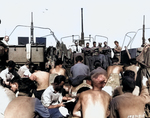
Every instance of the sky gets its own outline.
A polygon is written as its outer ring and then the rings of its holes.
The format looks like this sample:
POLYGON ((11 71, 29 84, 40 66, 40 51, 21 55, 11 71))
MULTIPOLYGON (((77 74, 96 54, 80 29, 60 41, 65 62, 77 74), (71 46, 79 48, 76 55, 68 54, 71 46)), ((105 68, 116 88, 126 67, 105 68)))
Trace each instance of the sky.
MULTIPOLYGON (((33 25, 38 27, 49 28, 53 31, 58 40, 62 41, 66 44, 68 49, 73 43, 72 40, 72 35, 74 35, 74 39, 79 39, 81 36, 81 8, 83 8, 83 17, 84 35, 87 40, 90 34, 92 38, 91 39, 90 46, 92 46, 93 39, 94 40, 99 43, 100 42, 108 41, 108 45, 112 48, 115 46, 114 43, 115 40, 119 41, 120 46, 124 47, 128 45, 130 39, 134 37, 134 40, 128 48, 133 48, 140 47, 142 43, 142 30, 138 30, 143 27, 143 18, 145 15, 145 27, 147 28, 145 31, 145 39, 148 44, 148 38, 150 38, 150 6, 149 8, 150 0, 0 0, 0 17, 1 21, 0 28, 0 37, 4 37, 6 35, 10 35, 10 39, 9 44, 12 45, 17 45, 18 41, 17 37, 21 36, 22 37, 30 37, 30 27, 22 27, 31 25, 31 12, 33 12, 33 25), (18 27, 14 30, 17 25, 24 25, 18 27), (127 33, 131 31, 133 33, 127 33), (128 36, 125 35, 128 34, 128 36)), ((56 42, 54 38, 48 29, 34 28, 34 37, 40 37, 48 35, 46 40, 47 42, 47 46, 55 46, 56 42)))

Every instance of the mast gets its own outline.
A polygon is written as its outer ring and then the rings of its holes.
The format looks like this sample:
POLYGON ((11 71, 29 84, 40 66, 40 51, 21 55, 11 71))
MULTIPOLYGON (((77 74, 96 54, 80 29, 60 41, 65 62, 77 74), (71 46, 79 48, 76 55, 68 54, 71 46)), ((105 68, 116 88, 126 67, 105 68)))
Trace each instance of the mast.
POLYGON ((83 24, 83 8, 81 8, 81 42, 83 46, 84 44, 84 37, 83 24))
POLYGON ((145 43, 145 14, 143 17, 143 32, 142 41, 142 45, 140 46, 144 47, 145 43))
POLYGON ((34 43, 34 34, 33 21, 33 11, 31 14, 31 39, 30 42, 32 46, 34 43))

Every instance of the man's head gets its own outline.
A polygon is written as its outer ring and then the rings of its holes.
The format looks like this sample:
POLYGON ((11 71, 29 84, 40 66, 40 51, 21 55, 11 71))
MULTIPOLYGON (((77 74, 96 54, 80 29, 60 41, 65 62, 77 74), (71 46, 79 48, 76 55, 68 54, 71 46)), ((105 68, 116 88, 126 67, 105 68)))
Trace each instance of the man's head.
POLYGON ((32 74, 34 72, 34 68, 35 66, 33 62, 30 62, 29 65, 29 69, 32 74))
POLYGON ((117 46, 119 46, 119 42, 118 41, 114 41, 114 44, 117 46))
POLYGON ((11 90, 15 93, 16 93, 19 87, 20 82, 21 83, 20 79, 14 78, 11 80, 10 79, 10 84, 11 90))
POLYGON ((94 66, 96 70, 98 67, 102 67, 102 65, 100 61, 98 60, 97 59, 94 63, 94 66))
POLYGON ((89 48, 89 42, 87 42, 86 45, 87 48, 89 48))
POLYGON ((100 48, 102 45, 102 43, 97 44, 99 45, 100 48))
POLYGON ((17 92, 15 91, 20 90, 18 91, 26 94, 30 97, 31 97, 33 90, 37 88, 37 87, 33 81, 32 81, 28 78, 23 78, 19 79, 17 78, 13 78, 10 82, 11 89, 13 92, 17 92))
POLYGON ((96 43, 97 42, 93 41, 93 47, 96 47, 96 43))
POLYGON ((75 46, 78 46, 78 42, 79 41, 75 40, 75 46))
POLYGON ((61 59, 57 59, 55 62, 55 68, 57 66, 61 66, 62 68, 63 61, 61 59))
POLYGON ((128 92, 132 93, 135 87, 135 83, 136 84, 134 79, 129 76, 124 76, 122 79, 123 90, 124 92, 128 92))
POLYGON ((104 87, 107 81, 107 74, 106 70, 105 70, 100 67, 92 71, 90 75, 91 77, 93 87, 95 87, 101 89, 104 87))
POLYGON ((60 91, 63 87, 63 86, 65 83, 66 77, 62 75, 59 75, 55 77, 54 82, 54 90, 56 91, 60 91))
POLYGON ((134 79, 135 77, 135 72, 131 70, 126 70, 123 74, 123 76, 128 76, 134 79))
POLYGON ((104 45, 105 46, 107 46, 107 42, 105 40, 104 45))
POLYGON ((9 40, 9 36, 5 36, 4 39, 7 43, 9 40))
POLYGON ((12 72, 14 69, 16 65, 17 64, 13 61, 11 59, 8 63, 8 68, 9 72, 12 72))
POLYGON ((76 60, 76 64, 78 62, 82 62, 83 61, 83 57, 79 55, 80 56, 78 56, 75 58, 76 60))

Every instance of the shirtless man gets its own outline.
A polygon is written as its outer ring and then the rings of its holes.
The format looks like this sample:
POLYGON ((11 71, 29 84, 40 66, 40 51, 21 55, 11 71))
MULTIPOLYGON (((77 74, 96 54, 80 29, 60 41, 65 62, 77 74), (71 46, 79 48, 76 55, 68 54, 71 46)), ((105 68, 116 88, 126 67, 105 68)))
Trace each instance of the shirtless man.
POLYGON ((63 62, 61 60, 57 60, 55 63, 55 68, 54 68, 50 70, 50 74, 56 74, 66 76, 66 70, 63 68, 62 67, 63 62))
POLYGON ((34 92, 35 97, 38 97, 36 98, 41 99, 41 96, 44 91, 49 85, 49 78, 50 74, 48 72, 42 71, 38 71, 34 72, 33 74, 31 74, 30 78, 31 80, 36 82, 37 84, 37 88, 34 92))
POLYGON ((36 87, 33 81, 32 81, 28 78, 21 78, 21 80, 16 78, 13 78, 10 83, 11 89, 11 90, 16 91, 17 88, 18 90, 18 96, 11 101, 8 105, 4 113, 5 118, 33 118, 37 117, 37 114, 43 118, 49 118, 50 116, 48 109, 44 107, 39 99, 35 98, 31 98, 32 94, 32 89, 36 87))
POLYGON ((116 87, 120 86, 120 79, 123 72, 123 65, 115 65, 115 62, 118 61, 118 58, 116 61, 115 57, 114 59, 112 59, 114 65, 112 65, 107 68, 108 80, 105 87, 107 86, 111 86, 112 88, 112 92, 116 87))
POLYGON ((105 118, 110 114, 106 114, 109 112, 107 112, 110 100, 111 100, 110 95, 101 89, 105 86, 105 85, 107 81, 107 73, 104 69, 100 68, 96 69, 91 72, 91 77, 93 88, 93 89, 85 91, 80 94, 79 99, 73 111, 73 115, 78 117, 89 118, 105 118))

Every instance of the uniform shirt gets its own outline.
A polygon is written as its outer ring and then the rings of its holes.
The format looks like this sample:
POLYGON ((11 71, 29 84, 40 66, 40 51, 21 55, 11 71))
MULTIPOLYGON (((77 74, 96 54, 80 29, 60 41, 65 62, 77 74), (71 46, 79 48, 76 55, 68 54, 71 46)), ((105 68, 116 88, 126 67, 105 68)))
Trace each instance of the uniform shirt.
POLYGON ((122 49, 119 45, 118 48, 116 45, 115 48, 113 48, 118 50, 120 51, 116 51, 114 50, 114 54, 116 55, 120 55, 122 49))
POLYGON ((51 105, 56 105, 62 102, 62 94, 58 92, 56 94, 55 92, 52 85, 50 85, 43 93, 41 97, 41 101, 42 103, 45 107, 49 107, 51 105))
POLYGON ((83 49, 82 49, 85 56, 91 56, 91 48, 84 47, 83 49))

